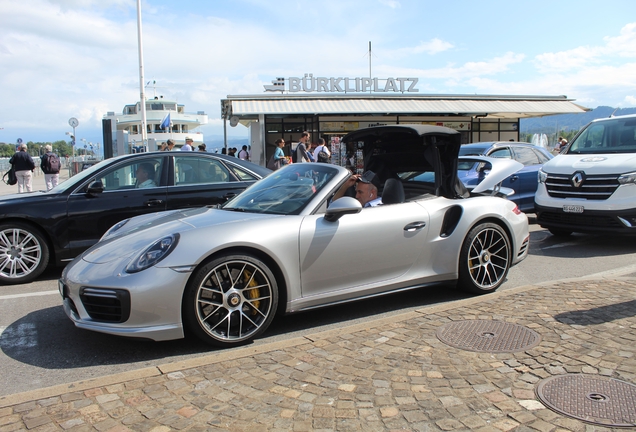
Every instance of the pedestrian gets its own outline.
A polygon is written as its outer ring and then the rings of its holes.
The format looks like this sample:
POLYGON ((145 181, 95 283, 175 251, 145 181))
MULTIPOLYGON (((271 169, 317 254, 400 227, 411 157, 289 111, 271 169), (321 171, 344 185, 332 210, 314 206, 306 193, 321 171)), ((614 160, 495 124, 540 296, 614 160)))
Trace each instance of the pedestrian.
POLYGON ((23 143, 20 147, 19 151, 14 154, 8 162, 13 166, 18 182, 18 193, 28 192, 32 192, 32 181, 33 171, 35 167, 35 163, 27 151, 27 145, 23 143))
POLYGON ((206 149, 206 145, 207 144, 203 143, 198 146, 198 151, 200 152, 204 152, 208 151, 206 149))
POLYGON ((325 140, 323 138, 319 138, 317 147, 313 151, 314 161, 324 163, 329 163, 331 155, 331 153, 325 144, 325 140))
POLYGON ((166 142, 162 142, 160 147, 160 151, 166 151, 167 149, 167 144, 166 142))
POLYGON ((193 151, 192 142, 193 144, 193 139, 190 137, 186 137, 185 140, 185 144, 181 147, 181 151, 193 151))
POLYGON ((312 158, 307 150, 307 144, 310 138, 310 132, 304 131, 301 135, 301 137, 296 147, 296 162, 300 163, 303 162, 311 162, 312 158))
POLYGON ((175 143, 172 139, 168 139, 166 145, 167 143, 167 145, 164 149, 162 145, 162 151, 172 151, 175 145, 175 143))
POLYGON ((236 157, 235 152, 236 154, 236 148, 229 148, 228 151, 228 156, 236 157))
POLYGON ((247 145, 243 145, 241 150, 240 150, 238 154, 238 158, 242 160, 249 160, 249 154, 247 149, 247 145))
POLYGON ((40 166, 44 174, 45 178, 45 182, 47 191, 51 190, 58 185, 59 181, 59 175, 61 167, 60 159, 58 155, 52 152, 52 146, 47 144, 45 147, 46 153, 41 157, 41 161, 40 166))

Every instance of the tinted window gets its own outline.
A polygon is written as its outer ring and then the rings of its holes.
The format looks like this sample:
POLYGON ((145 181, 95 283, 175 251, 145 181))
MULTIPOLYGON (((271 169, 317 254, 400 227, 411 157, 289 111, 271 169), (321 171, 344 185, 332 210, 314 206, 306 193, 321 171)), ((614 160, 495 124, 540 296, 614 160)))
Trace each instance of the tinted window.
POLYGON ((550 159, 545 154, 540 151, 536 150, 533 149, 536 155, 539 160, 539 163, 543 164, 547 162, 550 159))
POLYGON ((523 147, 517 147, 514 149, 515 155, 515 159, 519 162, 523 164, 524 166, 535 165, 540 163, 538 157, 532 149, 523 147))
POLYGON ((231 181, 231 176, 227 168, 218 160, 207 157, 186 157, 177 155, 175 158, 175 176, 174 185, 195 184, 222 183, 231 181))
POLYGON ((110 191, 143 187, 156 187, 160 185, 160 177, 162 162, 164 158, 158 157, 154 158, 136 159, 134 161, 130 161, 99 173, 94 179, 101 181, 104 187, 104 191, 110 191))
POLYGON ((489 154, 488 156, 495 158, 505 158, 512 159, 512 155, 510 149, 506 147, 507 148, 502 148, 496 149, 489 154))

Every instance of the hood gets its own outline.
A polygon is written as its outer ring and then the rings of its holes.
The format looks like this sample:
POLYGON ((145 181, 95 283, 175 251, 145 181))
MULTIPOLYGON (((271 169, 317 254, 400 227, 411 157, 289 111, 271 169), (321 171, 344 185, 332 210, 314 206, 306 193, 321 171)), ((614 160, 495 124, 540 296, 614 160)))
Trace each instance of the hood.
POLYGON ((182 233, 197 228, 216 226, 223 230, 228 229, 238 229, 245 223, 255 223, 249 221, 266 219, 285 216, 251 213, 237 212, 205 207, 201 208, 160 212, 131 218, 117 230, 113 231, 117 224, 107 232, 98 243, 86 251, 81 258, 90 263, 106 263, 118 259, 126 258, 138 253, 159 239, 172 234, 182 233), (227 228, 227 224, 234 224, 227 228))
POLYGON ((560 154, 543 165, 543 171, 552 174, 571 174, 577 171, 583 171, 589 175, 597 175, 610 174, 615 175, 636 171, 636 154, 632 153, 611 153, 609 154, 560 154))
POLYGON ((506 178, 519 171, 523 168, 523 164, 512 159, 494 158, 483 156, 467 156, 465 157, 458 157, 459 161, 481 162, 490 164, 492 168, 486 177, 476 186, 472 190, 473 193, 478 193, 493 189, 506 178))

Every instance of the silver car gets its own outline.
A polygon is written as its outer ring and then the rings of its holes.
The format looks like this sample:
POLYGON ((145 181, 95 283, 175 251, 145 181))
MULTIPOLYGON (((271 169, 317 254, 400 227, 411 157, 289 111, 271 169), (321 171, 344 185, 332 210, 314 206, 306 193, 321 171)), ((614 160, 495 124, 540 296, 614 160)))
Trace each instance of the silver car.
POLYGON ((382 181, 382 205, 364 209, 358 201, 348 195, 333 201, 334 194, 352 175, 346 168, 326 163, 295 163, 273 172, 224 205, 156 213, 127 219, 112 227, 98 243, 66 267, 59 284, 66 313, 77 327, 116 335, 148 338, 156 341, 183 338, 186 328, 210 345, 232 346, 252 340, 266 330, 277 312, 290 313, 445 281, 456 281, 461 288, 477 294, 493 292, 504 282, 509 269, 527 256, 529 238, 527 217, 497 189, 497 183, 523 166, 512 160, 490 159, 493 168, 486 180, 468 192, 456 176, 460 134, 450 129, 435 126, 407 125, 379 127, 357 131, 344 138, 343 146, 354 147, 363 153, 366 168, 374 171, 382 181))

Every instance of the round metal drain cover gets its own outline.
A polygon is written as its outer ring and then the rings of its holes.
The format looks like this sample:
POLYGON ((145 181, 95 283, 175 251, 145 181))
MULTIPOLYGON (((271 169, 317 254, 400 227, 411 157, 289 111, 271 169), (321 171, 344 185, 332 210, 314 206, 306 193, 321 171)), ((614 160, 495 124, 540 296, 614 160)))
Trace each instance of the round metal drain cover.
POLYGON ((582 374, 568 374, 548 378, 540 381, 536 388, 536 394, 540 401, 549 408, 564 415, 589 423, 606 426, 617 427, 631 427, 636 426, 636 386, 626 382, 606 377, 582 374))
POLYGON ((478 352, 501 353, 523 351, 537 346, 541 339, 539 334, 525 327, 515 324, 491 320, 463 320, 449 323, 439 328, 436 333, 439 340, 451 346, 461 349, 478 352))

